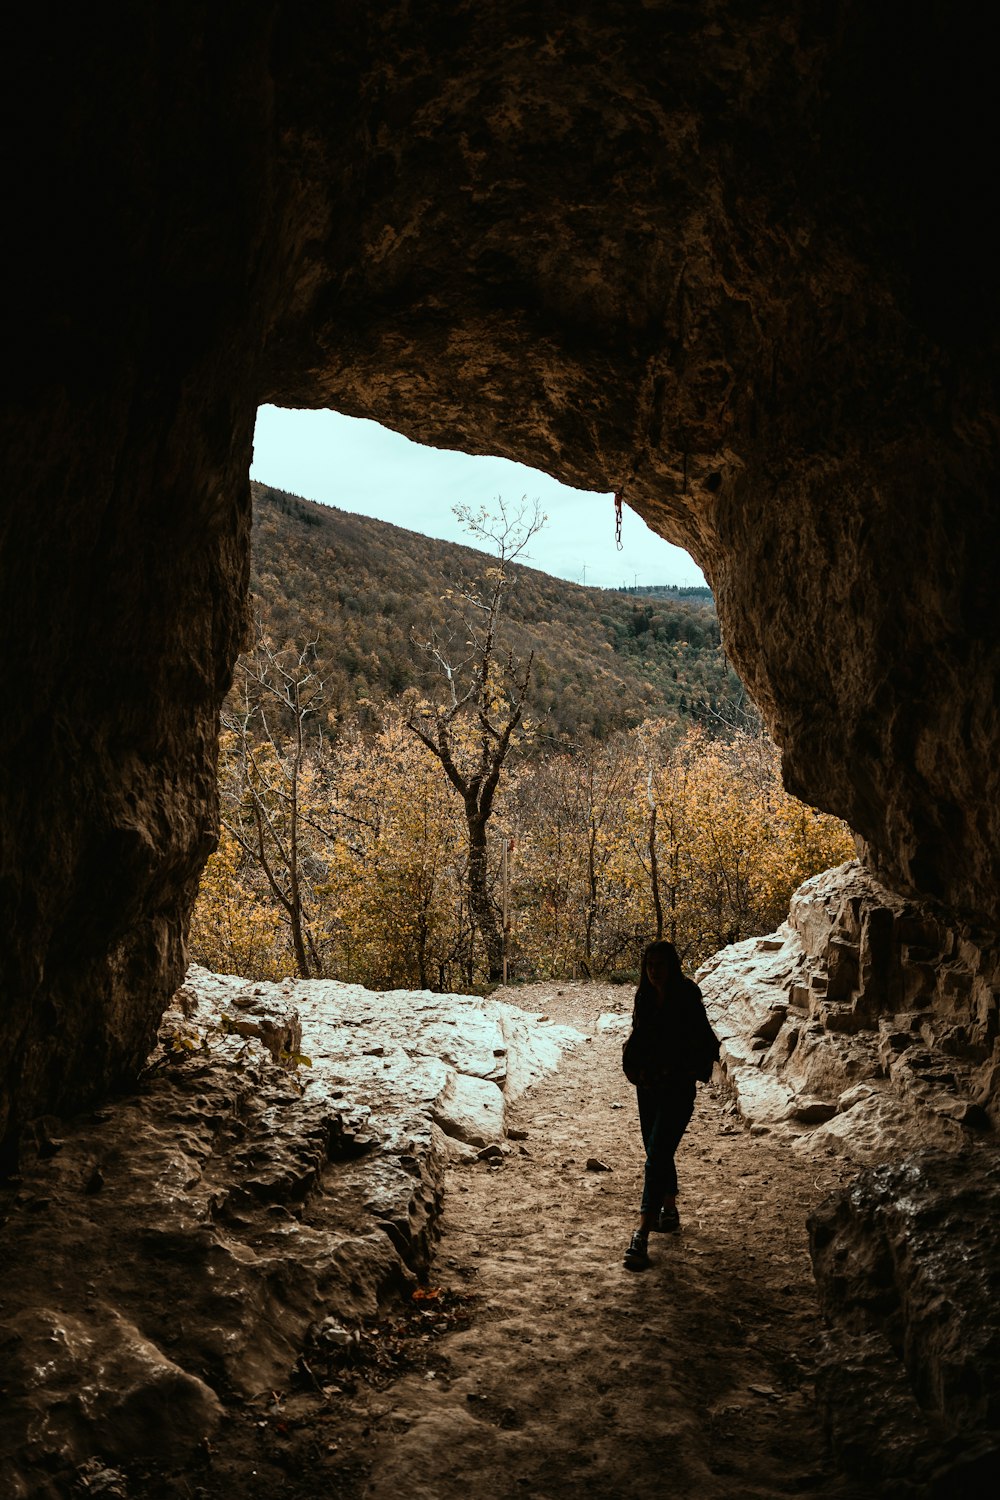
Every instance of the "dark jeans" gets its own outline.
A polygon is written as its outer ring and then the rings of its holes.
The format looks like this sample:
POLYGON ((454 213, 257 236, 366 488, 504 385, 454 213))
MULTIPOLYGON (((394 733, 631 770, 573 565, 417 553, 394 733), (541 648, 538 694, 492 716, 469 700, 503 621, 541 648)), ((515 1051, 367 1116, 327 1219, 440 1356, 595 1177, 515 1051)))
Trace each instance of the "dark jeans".
POLYGON ((643 1142, 646 1150, 644 1188, 640 1210, 641 1214, 654 1214, 660 1209, 665 1197, 677 1195, 678 1183, 674 1155, 693 1113, 695 1098, 694 1091, 639 1086, 637 1090, 638 1105, 643 1142))

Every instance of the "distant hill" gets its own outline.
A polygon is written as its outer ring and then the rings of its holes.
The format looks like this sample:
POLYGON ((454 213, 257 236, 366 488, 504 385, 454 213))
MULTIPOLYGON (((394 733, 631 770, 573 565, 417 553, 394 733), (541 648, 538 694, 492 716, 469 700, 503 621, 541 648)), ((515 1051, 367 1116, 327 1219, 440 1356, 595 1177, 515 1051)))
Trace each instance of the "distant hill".
POLYGON ((714 600, 711 590, 705 585, 683 585, 662 585, 623 586, 609 591, 633 597, 675 599, 694 603, 714 609, 714 600))
MULTIPOLYGON (((317 638, 317 664, 327 686, 327 700, 344 717, 366 712, 366 704, 396 697, 411 685, 430 691, 441 681, 434 665, 414 643, 433 624, 443 630, 448 622, 443 593, 463 579, 480 575, 491 559, 472 548, 427 538, 395 525, 323 506, 256 483, 252 485, 254 511, 252 587, 264 627, 277 645, 317 638)), ((519 653, 535 650, 533 715, 553 735, 577 736, 590 730, 599 739, 651 716, 676 714, 683 720, 699 719, 742 697, 743 689, 722 652, 717 618, 707 589, 690 599, 669 588, 639 595, 584 587, 521 566, 509 613, 510 632, 519 653)))

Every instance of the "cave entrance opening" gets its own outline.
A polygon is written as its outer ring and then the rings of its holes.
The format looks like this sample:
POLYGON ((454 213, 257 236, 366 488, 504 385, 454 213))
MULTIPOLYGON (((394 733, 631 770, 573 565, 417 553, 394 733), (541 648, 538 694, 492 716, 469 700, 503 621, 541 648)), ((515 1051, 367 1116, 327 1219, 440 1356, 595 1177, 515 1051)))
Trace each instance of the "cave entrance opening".
POLYGON ((384 428, 337 414, 262 409, 253 461, 255 640, 240 660, 225 716, 220 778, 222 845, 207 870, 192 928, 192 952, 204 966, 258 978, 336 978, 377 990, 481 991, 507 979, 635 977, 640 950, 651 937, 671 934, 668 896, 659 900, 656 872, 633 857, 626 878, 613 876, 617 844, 626 861, 631 801, 640 793, 645 821, 656 804, 659 752, 677 740, 709 678, 713 707, 731 684, 709 592, 690 558, 626 515, 624 548, 617 550, 615 497, 575 491, 511 461, 428 449, 384 428), (601 852, 586 854, 587 828, 614 829, 601 852))

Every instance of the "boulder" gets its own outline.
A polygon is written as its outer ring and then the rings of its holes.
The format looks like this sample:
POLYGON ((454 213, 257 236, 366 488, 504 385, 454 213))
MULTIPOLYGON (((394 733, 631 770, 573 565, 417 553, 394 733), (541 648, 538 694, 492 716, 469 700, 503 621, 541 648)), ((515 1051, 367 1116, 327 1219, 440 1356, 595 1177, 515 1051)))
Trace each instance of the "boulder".
POLYGON ((631 1028, 632 1023, 630 1015, 624 1015, 616 1013, 604 1013, 599 1016, 596 1022, 595 1029, 598 1034, 616 1034, 627 1035, 631 1028))
POLYGON ((856 861, 808 879, 793 895, 788 921, 773 935, 736 944, 714 955, 697 974, 709 1014, 722 1043, 721 1066, 748 1123, 779 1123, 792 1133, 814 1127, 802 1149, 834 1150, 867 1162, 879 1160, 895 1141, 959 1148, 972 1134, 1000 1122, 1000 1097, 996 1095, 1000 951, 978 947, 967 927, 946 925, 929 911, 886 890, 856 861))
POLYGON ((435 1103, 433 1118, 444 1132, 473 1147, 482 1148, 498 1141, 503 1136, 504 1108, 503 1095, 494 1083, 460 1074, 453 1074, 435 1103))

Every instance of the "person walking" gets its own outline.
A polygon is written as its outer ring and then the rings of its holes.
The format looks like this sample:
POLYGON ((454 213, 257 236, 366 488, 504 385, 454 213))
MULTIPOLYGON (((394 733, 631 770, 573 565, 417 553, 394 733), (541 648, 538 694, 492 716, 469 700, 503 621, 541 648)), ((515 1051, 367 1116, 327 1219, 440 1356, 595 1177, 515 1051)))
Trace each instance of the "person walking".
POLYGON ((649 944, 643 952, 640 981, 635 995, 632 1030, 623 1047, 623 1068, 629 1081, 636 1086, 639 1117, 646 1160, 639 1221, 624 1256, 624 1267, 639 1271, 649 1266, 648 1239, 650 1231, 673 1232, 681 1227, 677 1208, 678 1182, 674 1155, 693 1113, 697 1081, 708 1082, 719 1054, 719 1043, 710 1026, 698 986, 684 975, 675 947, 663 939, 649 944))

